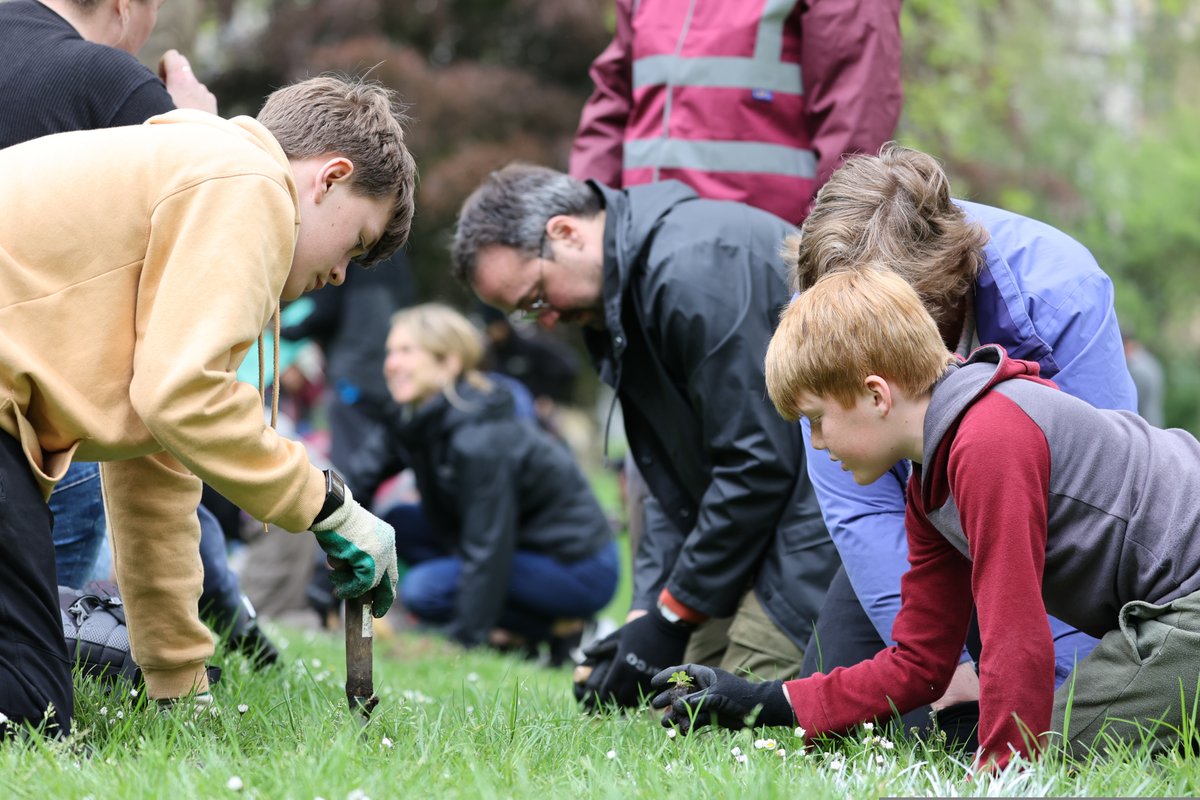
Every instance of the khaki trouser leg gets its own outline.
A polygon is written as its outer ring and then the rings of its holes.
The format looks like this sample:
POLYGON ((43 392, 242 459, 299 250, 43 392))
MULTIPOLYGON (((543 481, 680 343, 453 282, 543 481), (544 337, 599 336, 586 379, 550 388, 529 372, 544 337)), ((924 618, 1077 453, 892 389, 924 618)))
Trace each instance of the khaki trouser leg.
POLYGON ((702 625, 692 634, 684 657, 686 662, 714 665, 731 672, 764 680, 789 679, 799 675, 805 653, 782 631, 767 616, 752 588, 743 597, 736 614, 730 618, 710 620, 702 625))
POLYGON ((1061 735, 1073 754, 1080 754, 1093 749, 1104 750, 1111 741, 1127 741, 1137 746, 1145 741, 1153 752, 1171 748, 1179 743, 1179 730, 1185 713, 1193 726, 1198 722, 1196 713, 1197 687, 1200 682, 1200 591, 1161 606, 1134 600, 1120 610, 1118 629, 1107 633, 1092 653, 1082 661, 1056 694, 1051 731, 1061 735))

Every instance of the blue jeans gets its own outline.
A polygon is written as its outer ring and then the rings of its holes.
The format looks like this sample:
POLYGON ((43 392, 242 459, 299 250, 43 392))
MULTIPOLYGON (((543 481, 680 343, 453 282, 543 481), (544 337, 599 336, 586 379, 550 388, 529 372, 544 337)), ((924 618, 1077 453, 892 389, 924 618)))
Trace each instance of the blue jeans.
MULTIPOLYGON (((610 601, 616 589, 619 567, 617 546, 613 541, 594 556, 570 563, 564 563, 544 554, 518 550, 514 553, 507 597, 497 626, 521 635, 533 642, 549 639, 552 623, 561 618, 586 618, 592 616, 610 601)), ((436 558, 411 566, 404 578, 400 593, 404 607, 419 618, 432 622, 447 622, 454 616, 463 560, 456 555, 436 558)))
POLYGON ((452 555, 453 548, 435 534, 422 511, 420 504, 400 504, 387 509, 382 515, 383 519, 395 528, 397 557, 400 562, 409 566, 452 555))
MULTIPOLYGON (((90 462, 74 462, 52 492, 49 503, 54 516, 53 537, 58 584, 79 588, 91 580, 106 579, 111 569, 111 554, 105 544, 107 530, 100 481, 98 464, 90 462)), ((204 569, 203 591, 199 608, 207 621, 221 633, 234 626, 242 612, 241 592, 237 577, 228 566, 224 533, 216 517, 202 505, 197 511, 201 529, 200 554, 204 569)))
POLYGON ((54 515, 52 532, 58 583, 62 585, 79 588, 91 580, 107 578, 111 565, 111 556, 105 544, 106 534, 106 522, 100 485, 99 464, 92 462, 74 462, 54 489, 49 500, 49 506, 54 515))
POLYGON ((224 533, 218 519, 202 504, 197 510, 201 530, 200 553, 204 571, 203 590, 199 605, 200 612, 205 621, 219 634, 224 635, 236 626, 243 611, 241 590, 237 577, 229 567, 224 533))

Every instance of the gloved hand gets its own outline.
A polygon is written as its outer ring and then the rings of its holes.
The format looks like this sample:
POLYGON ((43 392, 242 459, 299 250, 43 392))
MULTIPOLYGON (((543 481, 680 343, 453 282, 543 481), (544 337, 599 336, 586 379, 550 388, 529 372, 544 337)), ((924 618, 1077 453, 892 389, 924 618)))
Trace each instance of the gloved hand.
POLYGON ((739 729, 749 726, 778 726, 793 725, 795 717, 780 680, 761 682, 750 682, 723 670, 702 665, 689 664, 664 669, 652 678, 650 686, 661 691, 651 702, 652 708, 668 709, 661 721, 664 727, 677 727, 685 734, 691 729, 714 723, 724 728, 739 729), (672 674, 684 670, 694 681, 686 694, 676 697, 670 688, 672 674))
POLYGON ((587 710, 594 711, 602 704, 597 701, 596 693, 607 677, 612 668, 619 646, 621 629, 617 629, 602 639, 596 640, 583 649, 584 661, 575 668, 573 676, 573 690, 576 700, 584 705, 587 710))
POLYGON ((353 499, 351 491, 346 487, 344 504, 325 519, 311 527, 319 544, 329 557, 332 569, 330 579, 338 598, 358 597, 371 592, 373 617, 382 617, 394 601, 398 580, 397 558, 395 547, 395 532, 392 526, 377 517, 353 499))
POLYGON ((650 680, 665 664, 677 663, 681 659, 694 625, 687 623, 674 623, 666 620, 655 607, 644 615, 627 623, 615 633, 620 636, 617 651, 609 669, 584 702, 590 708, 613 701, 622 707, 634 707, 638 705, 643 694, 649 694, 650 680))

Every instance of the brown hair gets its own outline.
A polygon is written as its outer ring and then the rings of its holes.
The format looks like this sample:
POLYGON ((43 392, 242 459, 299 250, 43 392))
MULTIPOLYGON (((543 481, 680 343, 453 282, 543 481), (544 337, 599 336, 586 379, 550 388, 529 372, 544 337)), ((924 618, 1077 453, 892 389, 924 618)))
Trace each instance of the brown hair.
POLYGON ((369 198, 394 197, 392 217, 383 235, 369 252, 356 260, 366 266, 385 260, 406 242, 413 218, 416 165, 404 142, 404 126, 409 122, 405 110, 396 93, 375 81, 335 76, 321 76, 296 83, 272 92, 256 117, 278 141, 288 158, 298 159, 327 154, 339 154, 353 162, 352 189, 369 198))
POLYGON ((858 268, 870 262, 900 274, 916 291, 939 327, 955 319, 984 262, 983 248, 989 237, 981 225, 968 221, 963 211, 951 199, 949 180, 939 163, 927 154, 891 142, 884 145, 878 156, 850 157, 820 190, 813 209, 799 231, 785 241, 783 256, 791 268, 795 290, 804 291, 832 272, 858 268))
POLYGON ((881 375, 915 398, 927 394, 955 357, 943 343, 936 325, 912 287, 892 270, 869 265, 860 269, 839 271, 825 275, 787 307, 769 344, 765 360, 766 387, 771 400, 782 417, 793 421, 800 416, 798 400, 800 393, 832 399, 849 409, 863 390, 868 375, 881 375))

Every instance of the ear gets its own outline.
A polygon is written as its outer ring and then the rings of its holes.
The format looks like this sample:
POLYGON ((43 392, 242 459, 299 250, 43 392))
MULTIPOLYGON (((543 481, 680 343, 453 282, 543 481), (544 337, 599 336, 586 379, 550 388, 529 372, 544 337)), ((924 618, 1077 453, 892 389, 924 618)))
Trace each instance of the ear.
POLYGON ((342 184, 348 187, 352 175, 354 171, 354 165, 349 159, 343 156, 332 156, 320 164, 315 174, 313 188, 316 193, 313 200, 318 203, 327 196, 335 185, 342 184))
POLYGON ((876 375, 869 375, 864 380, 864 387, 871 396, 871 400, 874 410, 882 417, 887 417, 892 411, 895 399, 891 388, 886 379, 876 375))
POLYGON ((562 214, 551 217, 546 224, 547 241, 562 242, 573 247, 582 247, 583 239, 581 228, 577 219, 569 215, 562 214))
POLYGON ((132 0, 117 0, 115 7, 123 28, 129 22, 130 6, 132 0))

